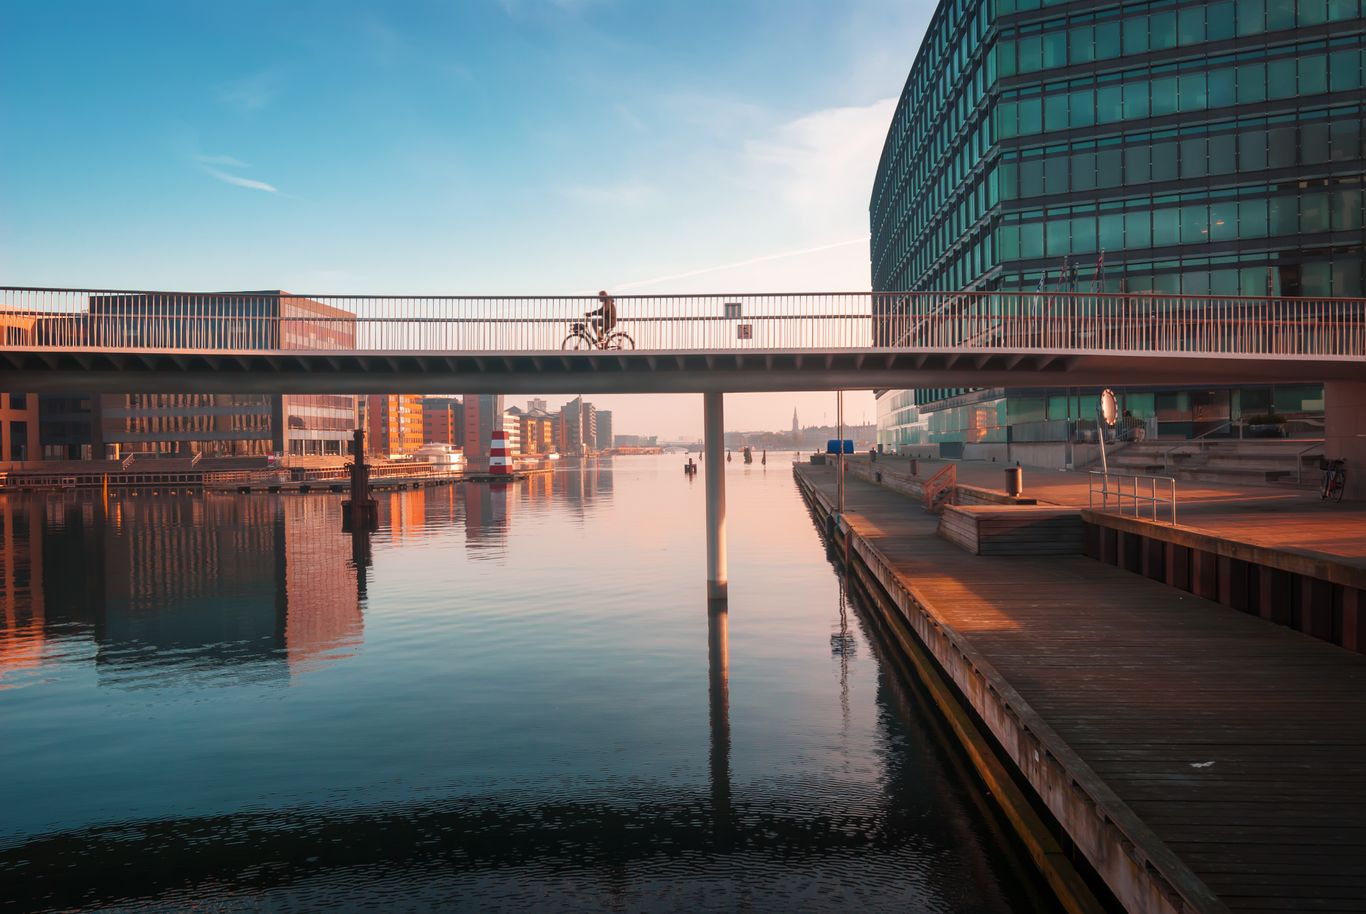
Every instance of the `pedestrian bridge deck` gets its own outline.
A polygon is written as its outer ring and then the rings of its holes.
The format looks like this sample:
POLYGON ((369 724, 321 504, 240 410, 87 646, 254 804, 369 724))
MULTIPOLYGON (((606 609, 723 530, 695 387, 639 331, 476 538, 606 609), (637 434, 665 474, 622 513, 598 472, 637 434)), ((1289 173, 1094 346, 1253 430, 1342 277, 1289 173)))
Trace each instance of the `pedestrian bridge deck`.
MULTIPOLYGON (((937 520, 910 499, 863 480, 846 480, 846 516, 852 547, 889 590, 902 589, 902 612, 1101 875, 1126 899, 1143 898, 1142 910, 1259 911, 1366 911, 1366 690, 1366 658, 1084 557, 971 556, 936 536, 937 520), (1184 909, 1137 885, 1145 869, 1180 896, 1184 909), (1108 847, 1133 848, 1103 859, 1104 833, 1117 831, 1108 847)), ((829 467, 797 466, 797 477, 828 507, 835 499, 835 475, 829 467)))

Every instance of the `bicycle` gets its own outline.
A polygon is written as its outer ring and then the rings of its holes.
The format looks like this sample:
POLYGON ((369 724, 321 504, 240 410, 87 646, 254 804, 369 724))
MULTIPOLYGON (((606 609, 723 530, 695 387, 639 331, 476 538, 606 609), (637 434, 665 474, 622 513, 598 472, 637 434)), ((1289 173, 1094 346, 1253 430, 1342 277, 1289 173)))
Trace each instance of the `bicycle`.
POLYGON ((1323 473, 1323 481, 1321 491, 1321 500, 1326 501, 1331 499, 1336 502, 1341 502, 1345 489, 1346 474, 1345 469, 1345 459, 1340 458, 1330 461, 1321 458, 1319 466, 1323 473))
POLYGON ((589 349, 622 350, 634 349, 634 340, 624 331, 614 329, 604 337, 596 326, 590 329, 588 322, 576 322, 570 323, 570 332, 562 343, 562 350, 585 350, 589 349))

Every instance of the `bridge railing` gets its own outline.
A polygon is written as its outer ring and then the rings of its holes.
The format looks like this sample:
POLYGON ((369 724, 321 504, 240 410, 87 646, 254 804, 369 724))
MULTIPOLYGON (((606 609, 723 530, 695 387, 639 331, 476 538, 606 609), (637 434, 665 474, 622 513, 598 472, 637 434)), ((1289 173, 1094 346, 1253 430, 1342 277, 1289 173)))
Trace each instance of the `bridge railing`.
MULTIPOLYGON (((1152 293, 865 293, 617 296, 617 330, 629 336, 629 349, 664 352, 759 349, 862 350, 873 348, 975 352, 1062 351, 1341 357, 1366 357, 1366 299, 1181 296, 1152 293)), ((276 352, 280 351, 515 352, 561 350, 576 324, 592 326, 597 297, 434 297, 299 295, 275 292, 203 293, 0 288, 0 328, 4 347, 46 350, 103 350, 276 352)))

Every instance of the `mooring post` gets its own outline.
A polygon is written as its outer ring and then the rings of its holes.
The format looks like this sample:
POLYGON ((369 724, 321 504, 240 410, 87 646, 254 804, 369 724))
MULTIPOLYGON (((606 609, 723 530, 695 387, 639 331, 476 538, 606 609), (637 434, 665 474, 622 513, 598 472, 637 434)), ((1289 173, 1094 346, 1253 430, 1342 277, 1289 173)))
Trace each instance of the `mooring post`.
POLYGON ((723 405, 723 393, 707 391, 704 395, 705 480, 707 540, 707 589, 709 601, 726 601, 728 594, 726 551, 725 456, 723 405))

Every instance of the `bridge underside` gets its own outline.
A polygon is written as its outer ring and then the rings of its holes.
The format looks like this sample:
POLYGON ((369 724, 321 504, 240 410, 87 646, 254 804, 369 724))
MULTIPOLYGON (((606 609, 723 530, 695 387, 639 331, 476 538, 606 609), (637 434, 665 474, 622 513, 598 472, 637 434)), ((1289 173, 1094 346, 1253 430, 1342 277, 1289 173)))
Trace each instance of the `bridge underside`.
POLYGON ((1251 356, 1157 352, 1105 354, 1081 351, 965 352, 940 350, 770 350, 662 352, 381 352, 343 351, 198 352, 8 349, 0 353, 0 388, 20 392, 157 393, 191 392, 210 393, 668 393, 810 391, 923 387, 1031 387, 1300 382, 1366 379, 1366 360, 1352 357, 1251 356))

